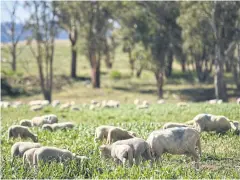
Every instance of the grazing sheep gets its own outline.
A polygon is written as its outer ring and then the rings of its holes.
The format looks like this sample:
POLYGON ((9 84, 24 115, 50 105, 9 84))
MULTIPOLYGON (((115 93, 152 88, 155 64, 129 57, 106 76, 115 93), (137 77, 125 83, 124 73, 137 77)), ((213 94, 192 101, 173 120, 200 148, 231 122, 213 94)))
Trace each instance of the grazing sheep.
POLYGON ((99 147, 101 156, 103 158, 110 158, 112 157, 116 163, 120 164, 121 162, 124 166, 125 165, 127 160, 129 161, 130 168, 133 164, 133 149, 128 145, 103 145, 99 147))
POLYGON ((38 166, 39 165, 39 161, 41 161, 44 163, 48 163, 53 161, 54 160, 58 162, 65 162, 69 160, 83 160, 90 159, 85 156, 78 156, 68 150, 64 149, 60 149, 60 148, 44 146, 44 147, 39 148, 34 152, 33 159, 33 164, 34 166, 38 166))
POLYGON ((177 123, 167 122, 169 123, 165 123, 163 127, 163 129, 166 129, 176 127, 188 127, 188 125, 181 123, 177 123))
POLYGON ((60 101, 59 100, 55 100, 51 103, 53 107, 56 107, 60 105, 60 101))
POLYGON ((6 101, 0 101, 0 106, 4 108, 7 108, 11 106, 11 103, 6 101))
POLYGON ((160 160, 163 153, 178 154, 182 154, 191 155, 193 158, 195 162, 195 167, 199 169, 199 157, 196 151, 196 145, 198 148, 200 156, 202 154, 201 153, 200 133, 195 129, 187 127, 174 127, 176 128, 171 128, 162 130, 154 131, 150 134, 147 140, 148 143, 151 148, 152 155, 157 159, 155 160, 160 160))
POLYGON ((218 133, 223 133, 231 129, 231 125, 229 119, 223 116, 217 116, 210 114, 198 114, 193 120, 193 127, 195 127, 199 132, 208 131, 216 131, 218 133))
POLYGON ((139 99, 135 99, 134 102, 134 103, 136 106, 140 104, 140 100, 139 99))
POLYGON ((26 142, 16 142, 16 143, 12 145, 11 150, 11 162, 13 166, 13 164, 16 156, 17 157, 23 157, 24 153, 28 150, 33 148, 37 148, 41 147, 41 144, 40 143, 26 142))
POLYGON ((108 133, 107 140, 107 144, 109 144, 116 141, 121 140, 132 138, 134 138, 136 134, 132 132, 128 131, 124 129, 115 127, 116 128, 111 128, 108 133))
POLYGON ((213 100, 209 100, 208 103, 211 104, 221 104, 223 101, 220 99, 211 99, 213 100))
POLYGON ((38 116, 33 118, 32 117, 31 123, 32 121, 32 126, 38 126, 39 127, 43 125, 44 124, 43 117, 40 116, 39 118, 38 116))
POLYGON ((31 168, 33 165, 33 157, 34 153, 39 147, 35 148, 28 149, 28 150, 24 152, 23 157, 23 164, 25 165, 29 165, 31 168))
POLYGON ((188 103, 184 102, 181 102, 177 103, 177 106, 180 107, 188 107, 190 105, 188 103))
POLYGON ((106 108, 118 108, 120 106, 120 102, 118 101, 110 100, 108 101, 103 101, 101 105, 101 107, 106 108))
POLYGON ((39 111, 43 109, 43 106, 41 105, 33 105, 35 106, 31 106, 30 110, 35 111, 39 111))
POLYGON ((64 130, 69 129, 75 128, 74 127, 75 125, 71 122, 63 122, 61 123, 48 124, 44 124, 42 127, 42 129, 43 129, 47 130, 45 129, 52 131, 61 130, 66 129, 64 130))
POLYGON ((44 123, 45 124, 51 124, 59 122, 58 121, 58 117, 56 115, 52 114, 50 114, 42 116, 44 123))
POLYGON ((27 119, 24 119, 20 121, 20 125, 23 126, 32 127, 32 121, 27 119))
POLYGON ((39 141, 38 140, 37 135, 36 135, 31 132, 30 131, 28 127, 17 125, 12 125, 14 126, 10 126, 8 130, 8 138, 10 139, 11 137, 16 138, 20 136, 20 137, 24 139, 26 138, 30 138, 35 142, 39 141))
POLYGON ((94 141, 97 142, 95 141, 99 140, 103 141, 104 137, 106 140, 108 136, 108 131, 109 133, 110 129, 117 128, 114 126, 103 125, 98 127, 97 127, 95 131, 95 136, 94 141))
POLYGON ((133 152, 133 157, 135 160, 135 164, 138 165, 139 165, 140 161, 140 157, 142 157, 145 162, 145 160, 149 160, 151 161, 150 166, 152 166, 152 158, 151 154, 150 147, 146 141, 140 138, 135 137, 125 140, 120 140, 113 143, 112 146, 119 145, 128 145, 132 148, 133 152))

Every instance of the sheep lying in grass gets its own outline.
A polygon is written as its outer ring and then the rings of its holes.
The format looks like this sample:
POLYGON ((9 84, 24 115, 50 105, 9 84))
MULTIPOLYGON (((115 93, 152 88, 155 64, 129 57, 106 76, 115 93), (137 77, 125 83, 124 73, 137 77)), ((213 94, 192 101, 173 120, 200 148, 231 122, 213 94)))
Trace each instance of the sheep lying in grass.
POLYGON ((231 125, 229 119, 223 116, 217 116, 210 114, 198 114, 193 120, 193 127, 195 127, 199 132, 208 131, 216 131, 218 133, 223 133, 231 129, 231 125))
POLYGON ((109 144, 116 141, 121 140, 129 139, 130 138, 134 138, 136 135, 136 133, 129 131, 128 131, 124 129, 115 127, 116 128, 111 128, 108 133, 107 140, 107 144, 109 144))
POLYGON ((163 153, 178 154, 182 154, 191 155, 193 158, 195 162, 195 167, 199 169, 199 157, 196 151, 196 146, 197 146, 199 150, 199 154, 201 155, 200 133, 195 129, 187 127, 174 127, 176 128, 171 128, 163 130, 153 131, 149 136, 147 140, 148 143, 151 148, 151 151, 153 156, 156 160, 160 160, 163 153))
POLYGON ((20 125, 23 126, 31 127, 32 125, 32 121, 27 119, 24 119, 20 121, 20 125))
POLYGON ((34 153, 39 147, 35 148, 28 149, 28 150, 24 152, 23 157, 23 164, 25 165, 29 165, 31 168, 33 165, 33 157, 34 153))
POLYGON ((117 141, 112 144, 112 146, 119 145, 128 145, 132 148, 133 152, 133 157, 135 160, 135 164, 138 165, 139 165, 140 161, 140 157, 142 157, 144 161, 149 160, 151 161, 150 165, 152 166, 152 158, 150 150, 150 147, 146 141, 140 138, 135 137, 130 139, 117 141))
POLYGON ((64 122, 60 123, 48 124, 44 124, 42 127, 42 129, 53 131, 59 130, 63 130, 70 129, 74 128, 75 125, 71 122, 64 122))
POLYGON ((99 147, 101 156, 103 158, 113 158, 115 162, 119 164, 122 163, 124 166, 128 160, 130 166, 134 165, 133 164, 133 149, 128 145, 103 145, 99 147))
POLYGON ((163 129, 166 129, 176 127, 188 127, 188 125, 182 123, 178 123, 168 122, 169 123, 165 123, 163 127, 163 129))
POLYGON ((14 126, 10 126, 8 130, 8 138, 10 139, 11 137, 16 138, 20 136, 20 137, 24 139, 26 138, 30 138, 35 142, 39 141, 38 140, 37 135, 36 135, 31 132, 30 131, 28 127, 17 125, 12 125, 14 126))
POLYGON ((23 157, 24 153, 28 150, 33 148, 37 148, 41 147, 41 144, 40 143, 26 142, 16 142, 13 146, 12 144, 11 151, 11 157, 12 161, 11 159, 12 163, 13 163, 15 159, 15 157, 23 157))
POLYGON ((33 164, 34 166, 38 166, 40 161, 44 162, 42 163, 47 163, 51 162, 55 160, 57 162, 65 162, 69 160, 73 160, 73 159, 82 161, 85 160, 90 159, 85 156, 78 156, 68 150, 64 149, 62 149, 54 147, 49 147, 46 146, 36 149, 33 155, 33 164))

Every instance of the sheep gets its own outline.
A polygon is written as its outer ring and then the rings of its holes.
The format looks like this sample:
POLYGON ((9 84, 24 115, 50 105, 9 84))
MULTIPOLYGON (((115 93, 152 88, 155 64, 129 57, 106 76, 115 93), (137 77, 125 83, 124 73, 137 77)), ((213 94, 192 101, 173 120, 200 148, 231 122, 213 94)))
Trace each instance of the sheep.
POLYGON ((140 161, 140 157, 142 157, 144 161, 146 160, 150 160, 150 166, 152 166, 152 159, 153 161, 151 154, 150 147, 147 142, 143 139, 135 137, 133 138, 132 138, 124 140, 120 140, 113 143, 112 146, 119 145, 128 145, 132 148, 133 152, 133 157, 135 160, 135 164, 138 165, 139 165, 140 161))
POLYGON ((103 101, 101 105, 101 107, 106 108, 118 108, 120 106, 120 102, 118 101, 110 100, 108 101, 103 101))
POLYGON ((176 106, 181 107, 188 107, 190 105, 185 102, 180 102, 176 104, 178 105, 176 106))
POLYGON ((108 133, 107 140, 107 144, 111 144, 109 143, 114 142, 118 140, 122 140, 126 139, 133 138, 137 135, 135 133, 128 131, 124 129, 115 127, 116 128, 111 128, 108 133))
POLYGON ((239 122, 237 121, 230 121, 231 127, 235 134, 236 134, 240 135, 240 129, 239 122))
POLYGON ((130 168, 133 164, 133 149, 128 145, 102 145, 98 148, 100 149, 100 154, 102 158, 110 158, 112 157, 116 163, 123 163, 121 164, 125 165, 127 160, 129 161, 130 168))
POLYGON ((176 127, 188 127, 188 125, 181 123, 177 123, 167 122, 169 123, 166 123, 163 125, 163 129, 166 129, 176 127))
POLYGON ((55 131, 61 129, 59 130, 66 129, 72 129, 75 125, 71 122, 64 122, 60 123, 48 124, 44 124, 42 127, 42 129, 46 129, 51 131, 55 131))
POLYGON ((28 150, 24 152, 23 157, 23 164, 25 165, 29 165, 31 168, 33 165, 33 157, 34 153, 39 147, 35 148, 28 149, 28 150))
POLYGON ((58 117, 56 115, 52 114, 50 114, 42 116, 43 120, 45 124, 51 124, 59 122, 58 121, 58 117))
POLYGON ((236 100, 237 104, 239 104, 240 106, 240 98, 237 98, 237 102, 236 100))
POLYGON ((56 107, 60 105, 60 101, 59 100, 55 100, 51 103, 53 107, 56 107))
POLYGON ((13 102, 12 106, 13 108, 17 108, 23 105, 24 104, 20 101, 15 101, 17 102, 13 102))
POLYGON ((31 106, 40 105, 44 106, 49 105, 50 102, 47 100, 33 100, 35 101, 30 101, 29 104, 31 106))
POLYGON ((40 143, 26 142, 16 142, 16 143, 12 145, 11 150, 11 159, 12 165, 15 159, 15 157, 23 157, 24 153, 28 150, 33 148, 37 148, 41 147, 41 144, 40 143))
POLYGON ((140 104, 140 100, 139 99, 135 99, 134 102, 134 103, 136 106, 140 104))
POLYGON ((161 99, 157 101, 157 104, 164 104, 165 102, 165 100, 163 99, 161 99))
POLYGON ((64 103, 66 104, 62 104, 60 107, 60 111, 61 110, 69 109, 72 105, 69 103, 64 103))
POLYGON ((11 103, 6 101, 0 101, 0 106, 4 108, 7 108, 11 106, 11 103))
POLYGON ((78 156, 75 154, 69 151, 69 150, 57 148, 55 147, 51 147, 45 146, 37 149, 36 150, 33 155, 33 164, 35 167, 38 166, 40 161, 41 161, 44 163, 50 162, 54 160, 56 160, 56 162, 65 162, 69 160, 83 160, 90 159, 85 156, 78 156))
POLYGON ((75 106, 74 106, 70 108, 72 109, 70 110, 75 111, 80 111, 80 108, 75 106))
POLYGON ((41 105, 35 105, 31 107, 30 110, 35 111, 39 111, 43 109, 43 106, 41 105))
POLYGON ((20 125, 23 126, 32 127, 32 121, 27 119, 24 119, 20 121, 20 125))
POLYGON ((43 125, 44 124, 43 117, 39 116, 32 118, 31 123, 32 121, 32 126, 38 126, 39 127, 43 125))
POLYGON ((145 105, 141 104, 143 105, 139 105, 135 108, 140 109, 148 109, 149 107, 149 105, 145 105))
POLYGON ((211 104, 221 104, 223 101, 220 99, 211 99, 213 100, 209 100, 208 103, 211 104))
POLYGON ((24 139, 26 138, 30 138, 35 142, 39 141, 38 140, 38 139, 37 135, 36 135, 31 132, 30 131, 28 127, 17 125, 12 125, 14 126, 10 126, 8 130, 8 139, 12 138, 10 137, 17 138, 19 136, 24 139))
POLYGON ((95 141, 100 140, 102 141, 104 138, 107 139, 108 133, 110 130, 110 129, 115 128, 117 127, 113 126, 103 125, 98 127, 97 127, 95 131, 95 136, 94 141, 97 142, 95 141))
POLYGON ((217 116, 210 114, 198 114, 198 115, 194 117, 193 122, 193 127, 195 127, 199 132, 208 131, 216 131, 218 133, 223 133, 231 129, 231 125, 229 119, 223 116, 217 116))
POLYGON ((163 153, 178 154, 182 154, 191 155, 193 158, 195 162, 195 166, 198 170, 199 166, 199 157, 197 153, 195 148, 198 147, 199 153, 201 157, 201 151, 200 134, 196 129, 188 127, 173 127, 175 128, 171 128, 162 130, 153 131, 149 136, 147 140, 147 142, 150 146, 152 155, 155 159, 156 160, 160 160, 163 153))

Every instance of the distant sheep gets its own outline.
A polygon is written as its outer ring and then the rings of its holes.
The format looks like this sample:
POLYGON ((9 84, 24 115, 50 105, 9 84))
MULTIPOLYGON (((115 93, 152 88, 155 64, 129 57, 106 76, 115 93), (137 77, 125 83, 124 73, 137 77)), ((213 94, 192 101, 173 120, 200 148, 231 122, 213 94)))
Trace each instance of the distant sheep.
POLYGON ((163 129, 166 129, 176 127, 188 127, 188 125, 182 123, 178 123, 168 122, 169 123, 165 123, 163 127, 163 129))
POLYGON ((165 102, 165 100, 163 99, 161 99, 157 101, 157 104, 164 104, 165 102))
POLYGON ((130 166, 134 165, 133 164, 133 149, 128 145, 103 145, 99 147, 101 156, 103 158, 108 158, 112 157, 116 163, 120 164, 121 162, 124 166, 128 160, 130 166))
POLYGON ((211 104, 220 104, 224 101, 220 99, 211 99, 213 100, 209 100, 208 103, 211 104))
POLYGON ((36 135, 31 132, 30 131, 28 127, 17 125, 12 125, 14 126, 10 126, 8 130, 8 138, 10 139, 11 137, 16 138, 20 136, 23 139, 27 138, 31 138, 34 142, 37 142, 38 140, 37 135, 36 135))
POLYGON ((149 105, 145 105, 141 104, 143 105, 139 105, 135 108, 140 109, 148 109, 149 107, 149 105))
POLYGON ((51 124, 59 122, 58 121, 58 117, 56 115, 52 114, 50 114, 42 116, 44 123, 45 124, 51 124))
POLYGON ((188 103, 184 102, 181 102, 177 103, 177 106, 180 107, 188 107, 190 105, 188 103))
POLYGON ((60 123, 48 124, 44 124, 42 127, 42 129, 44 129, 52 131, 67 129, 71 129, 74 128, 75 125, 71 122, 64 122, 60 123))
POLYGON ((231 125, 229 119, 228 119, 224 116, 217 116, 210 114, 198 114, 193 120, 193 127, 195 127, 199 132, 208 131, 216 131, 218 133, 223 133, 231 129, 231 125))
POLYGON ((64 104, 63 104, 60 106, 60 110, 64 110, 68 109, 72 106, 71 103, 66 103, 64 104))
POLYGON ((31 123, 32 121, 32 126, 36 126, 40 127, 41 126, 45 123, 43 119, 43 117, 39 116, 41 117, 38 116, 33 118, 32 117, 31 123))
POLYGON ((24 104, 20 101, 15 101, 17 102, 13 102, 11 106, 14 108, 17 108, 23 105, 24 104))
POLYGON ((47 100, 33 100, 35 101, 30 101, 29 104, 31 106, 37 106, 38 105, 45 106, 49 105, 50 102, 47 100))
POLYGON ((195 129, 187 127, 188 128, 182 127, 180 128, 176 127, 175 128, 171 128, 162 130, 154 131, 150 134, 147 140, 148 143, 151 149, 152 154, 155 158, 156 160, 160 160, 163 153, 178 154, 182 154, 191 155, 194 159, 196 168, 199 168, 199 157, 197 153, 195 148, 198 147, 199 153, 201 155, 200 133, 195 129))
POLYGON ((38 166, 40 161, 41 161, 44 163, 48 163, 53 161, 54 160, 57 162, 66 162, 66 161, 75 159, 76 160, 85 160, 90 159, 85 156, 77 156, 73 153, 68 150, 64 149, 57 148, 55 147, 50 147, 47 146, 39 148, 34 152, 33 158, 33 162, 34 166, 38 166))
POLYGON ((30 110, 35 111, 39 111, 43 109, 43 106, 41 105, 33 105, 35 106, 31 106, 30 110))
POLYGON ((138 165, 139 165, 140 161, 140 157, 142 157, 144 161, 149 160, 151 161, 150 164, 151 167, 152 165, 152 159, 153 161, 151 154, 150 147, 146 141, 140 138, 138 138, 134 137, 136 138, 132 138, 125 140, 120 140, 113 143, 112 146, 119 145, 128 145, 132 148, 133 152, 133 157, 135 160, 135 164, 138 165))
POLYGON ((75 106, 74 106, 70 108, 72 109, 70 110, 75 111, 80 111, 80 108, 75 106))
POLYGON ((50 104, 54 107, 56 107, 60 105, 60 101, 59 100, 55 100, 50 104))
POLYGON ((0 101, 0 106, 3 108, 7 108, 11 106, 11 103, 6 101, 0 101))
POLYGON ((111 128, 108 133, 107 142, 109 144, 116 141, 121 140, 132 138, 133 138, 137 135, 136 134, 130 131, 128 131, 124 129, 115 127, 116 128, 111 128))
POLYGON ((120 102, 118 101, 111 100, 107 101, 103 101, 101 105, 103 108, 118 108, 120 106, 120 102))
POLYGON ((20 121, 20 125, 23 126, 32 127, 32 121, 27 119, 24 119, 20 121))
POLYGON ((238 102, 236 103, 240 105, 240 98, 238 98, 236 102, 238 102))

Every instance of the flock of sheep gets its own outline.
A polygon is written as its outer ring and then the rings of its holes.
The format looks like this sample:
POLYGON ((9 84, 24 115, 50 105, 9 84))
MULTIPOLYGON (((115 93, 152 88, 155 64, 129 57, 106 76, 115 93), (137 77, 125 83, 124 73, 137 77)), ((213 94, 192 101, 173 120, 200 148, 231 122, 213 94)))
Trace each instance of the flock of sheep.
MULTIPOLYGON (((208 132, 210 131, 214 131, 218 133, 224 133, 230 130, 235 131, 239 136, 239 131, 240 129, 238 121, 231 121, 227 118, 223 116, 218 116, 210 114, 199 114, 190 121, 183 123, 178 123, 168 122, 160 129, 151 132, 146 141, 139 137, 135 132, 129 131, 120 127, 105 125, 100 126, 95 129, 95 137, 94 139, 95 143, 99 141, 104 141, 106 138, 106 144, 99 146, 101 158, 111 158, 118 164, 126 165, 127 162, 130 167, 134 164, 139 165, 141 161, 150 161, 151 168, 154 161, 160 161, 162 154, 167 153, 191 156, 195 163, 195 167, 199 169, 199 162, 201 155, 201 146, 200 133, 204 131, 208 132)), ((60 162, 65 162, 68 160, 74 160, 82 162, 84 160, 89 160, 88 156, 79 156, 68 150, 55 147, 42 146, 38 141, 37 135, 33 134, 28 127, 37 126, 45 130, 53 131, 74 128, 74 124, 70 122, 66 122, 58 123, 58 118, 55 114, 51 114, 38 117, 35 117, 30 120, 21 120, 19 125, 12 125, 8 130, 8 138, 15 138, 19 137, 23 139, 30 138, 35 142, 17 142, 12 146, 11 151, 12 163, 16 156, 23 157, 23 163, 28 165, 31 167, 35 167, 39 166, 39 162, 48 163, 53 161, 60 162)), ((146 103, 141 105, 147 105, 146 103)))

